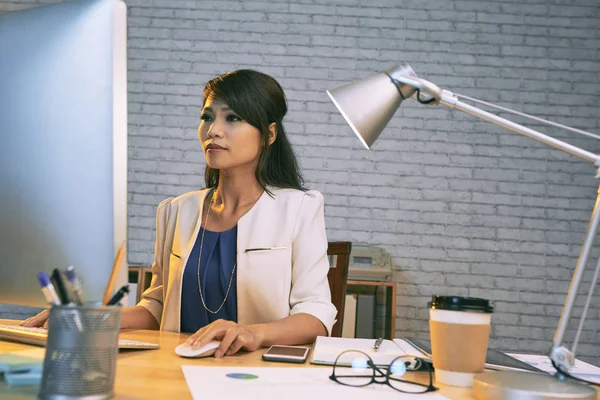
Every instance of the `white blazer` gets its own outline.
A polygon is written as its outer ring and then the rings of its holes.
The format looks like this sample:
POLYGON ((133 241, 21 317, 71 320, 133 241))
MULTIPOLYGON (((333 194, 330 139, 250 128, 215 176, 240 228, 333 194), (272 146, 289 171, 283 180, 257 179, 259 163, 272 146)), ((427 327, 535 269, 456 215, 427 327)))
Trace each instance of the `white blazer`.
MULTIPOLYGON (((273 322, 297 313, 308 313, 320 319, 330 335, 337 311, 332 302, 327 276, 330 267, 327 256, 327 241, 324 220, 324 201, 320 192, 269 187, 275 198, 265 192, 248 212, 239 219, 237 234, 237 302, 238 324, 252 324, 273 322)), ((200 229, 201 213, 208 188, 165 200, 158 206, 156 222, 156 242, 151 285, 143 294, 139 304, 149 310, 160 324, 160 330, 180 332, 180 324, 182 280, 185 266, 200 229)), ((198 298, 198 308, 202 304, 198 298)))

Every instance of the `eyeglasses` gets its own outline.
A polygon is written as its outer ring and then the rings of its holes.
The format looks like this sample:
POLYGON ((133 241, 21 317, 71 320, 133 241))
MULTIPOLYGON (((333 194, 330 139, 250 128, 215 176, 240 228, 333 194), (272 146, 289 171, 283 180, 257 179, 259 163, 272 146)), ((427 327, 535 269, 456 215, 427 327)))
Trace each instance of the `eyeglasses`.
POLYGON ((432 368, 426 360, 420 358, 408 356, 401 356, 394 359, 389 366, 383 367, 376 366, 371 358, 365 352, 354 350, 347 350, 338 355, 334 364, 332 374, 329 378, 337 383, 348 386, 361 387, 369 385, 373 383, 380 384, 386 384, 398 391, 405 393, 425 393, 439 390, 433 384, 433 379, 432 368), (402 378, 408 370, 415 370, 423 367, 429 373, 429 383, 427 384, 402 378))

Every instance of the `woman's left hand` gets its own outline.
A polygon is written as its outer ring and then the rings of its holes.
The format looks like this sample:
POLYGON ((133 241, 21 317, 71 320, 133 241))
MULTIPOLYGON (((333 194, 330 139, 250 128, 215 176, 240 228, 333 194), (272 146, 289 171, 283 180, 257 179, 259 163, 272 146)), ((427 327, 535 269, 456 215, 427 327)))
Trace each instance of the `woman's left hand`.
POLYGON ((212 340, 220 340, 221 344, 215 352, 214 357, 219 358, 225 355, 233 355, 241 349, 248 351, 254 351, 262 347, 263 339, 263 332, 259 325, 241 325, 234 322, 220 319, 200 329, 188 339, 188 344, 195 348, 200 348, 212 340))

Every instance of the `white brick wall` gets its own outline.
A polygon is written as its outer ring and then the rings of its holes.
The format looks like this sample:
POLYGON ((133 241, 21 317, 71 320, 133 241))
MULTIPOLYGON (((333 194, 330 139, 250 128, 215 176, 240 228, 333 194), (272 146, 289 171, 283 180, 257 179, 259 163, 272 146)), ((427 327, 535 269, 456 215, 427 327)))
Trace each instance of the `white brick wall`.
MULTIPOLYGON (((433 294, 455 294, 486 297, 496 302, 491 345, 503 349, 544 352, 549 348, 596 195, 595 168, 575 158, 466 115, 440 108, 430 109, 410 101, 404 104, 371 152, 363 149, 325 95, 325 89, 384 70, 400 61, 408 61, 418 74, 445 88, 600 134, 598 103, 600 99, 600 7, 597 0, 460 1, 408 0, 274 0, 236 1, 129 0, 129 175, 129 262, 149 265, 152 261, 155 207, 161 199, 201 187, 204 163, 196 135, 203 83, 214 76, 238 68, 254 68, 275 76, 286 89, 290 111, 286 123, 310 187, 324 192, 329 240, 345 240, 385 247, 394 257, 398 285, 397 334, 428 336, 426 301, 433 294)), ((593 304, 579 350, 581 358, 600 364, 600 308, 593 304)), ((531 123, 527 124, 598 153, 600 147, 595 141, 531 123)), ((41 1, 0 1, 0 11, 28 7, 41 1)), ((590 280, 595 256, 585 277, 590 280)), ((582 295, 576 312, 581 313, 582 295)))

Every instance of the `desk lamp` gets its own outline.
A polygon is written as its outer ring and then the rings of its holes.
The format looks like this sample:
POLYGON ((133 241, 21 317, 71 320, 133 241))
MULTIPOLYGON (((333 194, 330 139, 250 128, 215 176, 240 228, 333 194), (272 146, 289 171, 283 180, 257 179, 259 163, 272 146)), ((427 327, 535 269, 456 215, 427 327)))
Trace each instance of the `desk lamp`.
MULTIPOLYGON (((369 149, 381 133, 403 100, 412 98, 422 104, 433 106, 442 105, 459 110, 528 137, 592 163, 598 168, 600 167, 600 156, 523 126, 463 102, 460 98, 522 116, 592 137, 598 137, 590 133, 555 123, 445 90, 426 80, 419 78, 407 63, 400 63, 382 73, 326 91, 328 95, 364 146, 369 149)), ((574 273, 549 354, 550 359, 557 370, 556 375, 551 375, 501 371, 476 375, 473 386, 476 399, 490 399, 517 398, 521 400, 530 399, 596 399, 596 391, 591 387, 576 381, 569 373, 575 362, 575 353, 600 269, 600 259, 594 274, 575 339, 570 350, 563 344, 564 338, 600 219, 600 187, 586 235, 574 273)), ((595 177, 600 177, 600 169, 595 177)))

